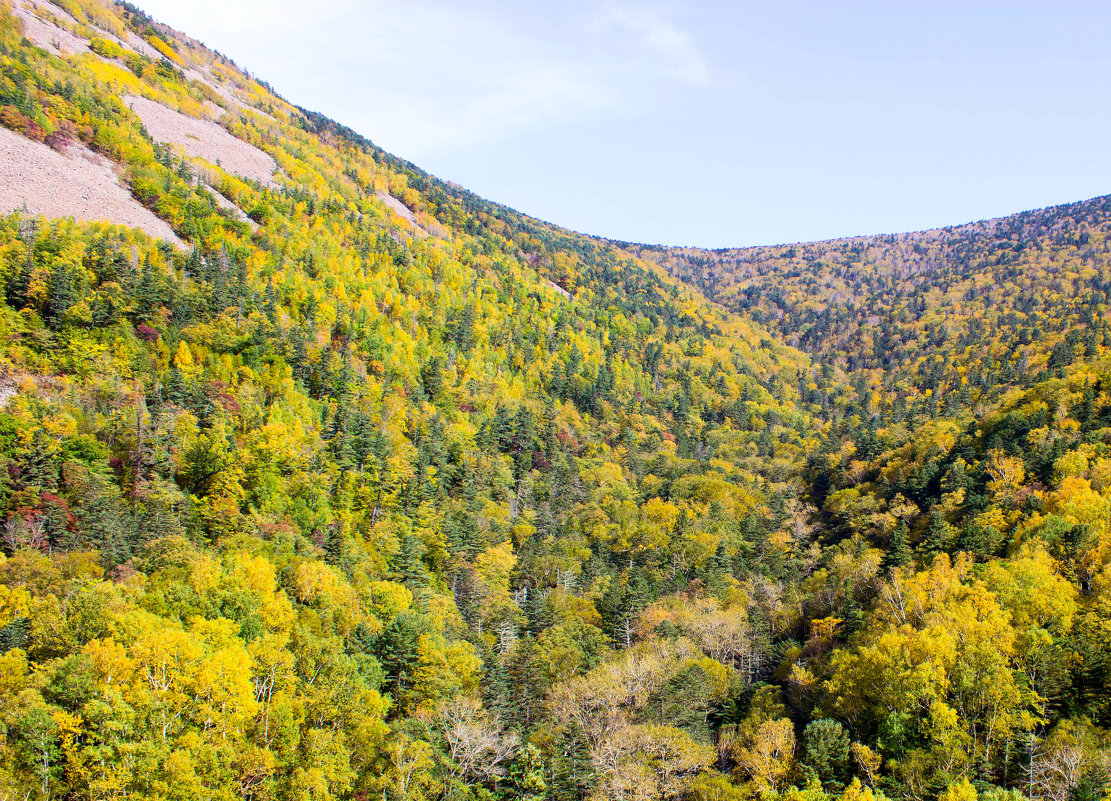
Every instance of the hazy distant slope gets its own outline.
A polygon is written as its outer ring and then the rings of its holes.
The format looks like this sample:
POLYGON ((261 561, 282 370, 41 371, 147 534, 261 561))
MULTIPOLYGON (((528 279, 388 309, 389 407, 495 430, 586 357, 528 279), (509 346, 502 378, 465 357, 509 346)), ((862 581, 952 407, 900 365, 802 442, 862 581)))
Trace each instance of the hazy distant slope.
POLYGON ((1103 197, 977 223, 916 233, 851 238, 816 243, 711 251, 631 246, 631 250, 664 266, 669 272, 702 288, 708 296, 772 328, 785 340, 811 353, 822 363, 846 372, 859 385, 856 397, 865 398, 863 410, 885 417, 963 407, 995 397, 1005 387, 1027 385, 1083 356, 1094 357, 1106 334, 1105 315, 1111 283, 1111 198, 1103 197), (881 389, 872 402, 866 399, 863 386, 881 389))

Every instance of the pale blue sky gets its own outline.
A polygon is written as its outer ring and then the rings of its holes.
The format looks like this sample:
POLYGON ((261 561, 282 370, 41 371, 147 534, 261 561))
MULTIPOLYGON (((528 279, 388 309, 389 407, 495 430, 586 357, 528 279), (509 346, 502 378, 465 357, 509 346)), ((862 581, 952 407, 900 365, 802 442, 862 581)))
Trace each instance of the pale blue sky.
POLYGON ((519 210, 577 230, 624 240, 715 247, 800 241, 845 235, 895 232, 952 224, 1111 193, 1111 4, 1096 2, 982 2, 978 0, 918 2, 631 2, 430 0, 138 0, 151 15, 214 47, 263 79, 292 102, 323 112, 431 172, 519 210))

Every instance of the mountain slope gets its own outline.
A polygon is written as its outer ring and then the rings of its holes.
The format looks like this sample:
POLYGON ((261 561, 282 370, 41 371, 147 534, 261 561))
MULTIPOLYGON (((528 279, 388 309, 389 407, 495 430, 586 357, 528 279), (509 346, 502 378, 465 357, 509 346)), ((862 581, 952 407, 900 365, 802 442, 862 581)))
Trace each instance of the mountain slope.
MULTIPOLYGON (((1055 786, 1107 792, 1106 753, 1094 745, 1106 732, 1084 728, 1090 722, 1108 725, 1107 593, 1111 576, 1111 534, 1108 527, 1108 348, 1111 200, 1104 197, 983 222, 926 232, 719 251, 625 245, 740 313, 745 313, 811 354, 812 369, 799 385, 801 407, 831 422, 821 452, 813 455, 806 471, 807 499, 820 510, 817 522, 831 578, 840 552, 859 558, 865 543, 881 548, 889 573, 878 600, 861 610, 853 593, 810 596, 811 638, 824 615, 856 631, 826 655, 794 667, 799 692, 817 695, 819 708, 887 752, 899 782, 889 790, 923 798, 940 790, 938 769, 955 743, 933 726, 940 705, 957 711, 959 735, 981 768, 958 759, 958 772, 1001 783, 1014 730, 995 743, 982 724, 1014 726, 984 694, 1009 693, 1009 716, 1029 695, 1028 794, 1053 795, 1044 772, 1070 751, 1083 766, 1055 786), (1010 624, 991 623, 992 603, 968 606, 954 617, 962 592, 998 601, 1010 624), (1003 663, 981 665, 966 647, 984 635, 1003 663), (965 679, 935 676, 916 686, 911 674, 947 664, 965 679), (971 675, 994 676, 992 690, 956 687, 971 675), (909 751, 899 744, 907 717, 918 717, 909 751), (959 632, 957 650, 945 657, 945 630, 959 632), (963 628, 973 618, 983 626, 978 636, 963 628)), ((845 562, 839 570, 850 587, 858 582, 845 562)))
POLYGON ((1094 357, 1105 336, 1111 199, 1105 197, 966 225, 918 233, 854 238, 785 246, 713 251, 632 247, 727 306, 747 314, 826 364, 845 373, 856 387, 854 398, 862 413, 887 420, 987 402, 1011 385, 1028 385, 1082 356, 1094 357))
MULTIPOLYGON (((815 440, 811 421, 793 408, 792 388, 807 359, 626 254, 455 191, 323 119, 290 106, 213 54, 129 8, 89 3, 2 13, 0 115, 7 127, 68 157, 85 148, 116 165, 132 198, 174 229, 161 243, 112 225, 9 217, 1 221, 5 387, 2 503, 7 556, 3 562, 4 787, 42 797, 112 794, 289 797, 509 788, 508 759, 556 762, 557 740, 540 755, 514 745, 514 730, 531 733, 549 685, 597 664, 634 635, 636 615, 653 599, 697 582, 721 588, 767 551, 784 574, 801 569, 788 522, 797 504, 796 466, 815 440), (479 714, 490 730, 497 710, 507 714, 504 757, 463 762, 451 740, 470 731, 452 715, 479 714)), ((675 730, 666 741, 700 754, 689 772, 706 764, 690 734, 675 730)), ((586 779, 577 775, 548 781, 554 789, 586 779)), ((65 196, 66 181, 43 191, 65 196)))
POLYGON ((18 798, 511 799, 960 798, 1098 798, 1106 792, 1111 698, 1111 485, 1106 437, 1111 388, 1103 341, 1106 210, 1098 201, 946 232, 737 252, 668 251, 597 241, 484 200, 385 152, 343 125, 289 104, 226 59, 131 7, 90 0, 0 2, 0 143, 7 176, 39 176, 17 157, 59 165, 9 202, 0 221, 0 520, 0 788, 18 798), (93 163, 114 202, 78 198, 66 164, 93 163))

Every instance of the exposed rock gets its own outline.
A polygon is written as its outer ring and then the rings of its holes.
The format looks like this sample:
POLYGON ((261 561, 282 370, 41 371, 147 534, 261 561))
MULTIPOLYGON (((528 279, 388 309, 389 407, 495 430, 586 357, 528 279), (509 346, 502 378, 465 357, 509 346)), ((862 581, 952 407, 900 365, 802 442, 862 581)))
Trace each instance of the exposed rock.
POLYGON ((214 122, 187 116, 149 99, 130 95, 123 97, 126 104, 137 114, 150 135, 157 141, 179 146, 187 157, 204 159, 230 173, 256 180, 267 186, 276 186, 273 175, 279 167, 273 157, 256 147, 237 138, 214 122))
POLYGON ((0 212, 5 214, 21 210, 50 217, 73 217, 81 221, 103 220, 122 225, 140 228, 152 236, 167 240, 180 247, 185 246, 168 225, 136 200, 122 184, 112 162, 81 145, 71 145, 62 153, 0 127, 0 212))

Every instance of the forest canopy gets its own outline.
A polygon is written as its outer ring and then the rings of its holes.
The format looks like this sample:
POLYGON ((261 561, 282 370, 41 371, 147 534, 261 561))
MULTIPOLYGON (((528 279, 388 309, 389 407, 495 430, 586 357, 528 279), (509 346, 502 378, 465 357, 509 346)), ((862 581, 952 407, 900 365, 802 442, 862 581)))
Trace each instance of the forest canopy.
POLYGON ((691 799, 1097 801, 1111 790, 1111 340, 1106 323, 1111 212, 1106 198, 943 232, 748 251, 661 250, 595 240, 531 218, 432 177, 334 121, 291 105, 229 61, 129 6, 78 0, 35 6, 0 1, 0 125, 42 147, 110 160, 134 199, 174 231, 159 240, 136 228, 14 211, 0 221, 0 794, 19 799, 624 799, 691 799), (237 162, 151 132, 185 118, 238 142, 230 152, 274 168, 264 181, 237 162))

